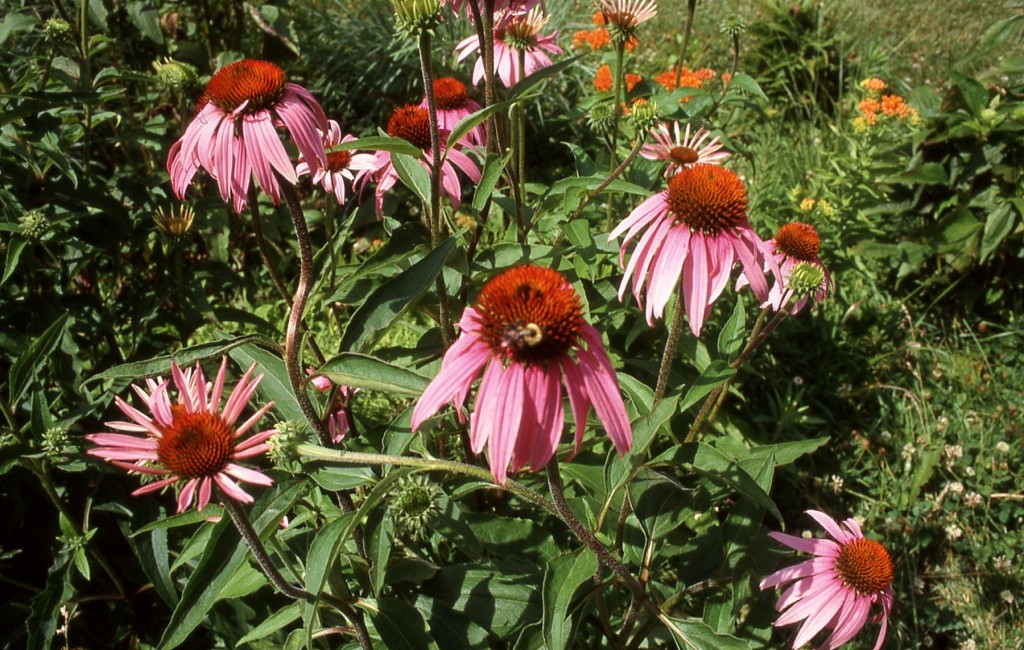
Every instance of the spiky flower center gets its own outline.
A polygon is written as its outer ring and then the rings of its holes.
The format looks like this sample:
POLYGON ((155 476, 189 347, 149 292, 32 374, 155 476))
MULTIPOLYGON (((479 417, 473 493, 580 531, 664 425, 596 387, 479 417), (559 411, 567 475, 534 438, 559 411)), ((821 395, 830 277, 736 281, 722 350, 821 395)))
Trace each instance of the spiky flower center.
POLYGON ((271 108, 279 102, 285 93, 287 84, 283 70, 274 64, 258 60, 242 60, 225 66, 215 73, 208 83, 200 101, 201 105, 210 102, 226 113, 232 112, 247 101, 245 112, 250 114, 271 108))
POLYGON ((746 218, 747 196, 744 184, 736 174, 718 165, 708 164, 697 164, 683 168, 670 180, 667 192, 667 203, 677 222, 685 223, 694 231, 700 230, 712 236, 737 225, 746 218))
POLYGON ((553 269, 534 266, 519 266, 506 271, 490 280, 482 289, 477 299, 477 309, 484 323, 482 336, 496 354, 514 362, 529 363, 546 363, 560 357, 577 343, 583 322, 581 301, 565 277, 553 269))
POLYGON ((407 105, 397 109, 388 121, 387 133, 393 137, 399 137, 424 150, 428 150, 431 144, 429 122, 429 115, 427 109, 414 105, 407 105))
POLYGON ((775 250, 791 258, 802 261, 810 261, 817 258, 820 250, 820 237, 812 225, 800 222, 792 222, 782 226, 775 235, 775 250))
POLYGON ((865 538, 858 538, 842 546, 835 565, 838 573, 844 583, 852 587, 860 594, 868 595, 880 593, 890 586, 894 576, 892 561, 886 549, 878 542, 865 538))
POLYGON ((203 411, 189 412, 180 404, 171 405, 173 419, 171 424, 163 430, 163 434, 157 445, 157 455, 160 462, 178 476, 187 479, 213 476, 222 471, 228 463, 235 449, 235 431, 220 414, 203 411))
POLYGON ((697 151, 691 147, 681 146, 675 146, 670 150, 669 155, 673 161, 681 165, 687 165, 695 163, 699 160, 699 155, 697 151))
POLYGON ((342 151, 327 152, 327 169, 332 172, 338 172, 349 168, 352 157, 352 153, 348 150, 340 150, 342 151))
POLYGON ((454 110, 463 108, 467 105, 468 96, 466 86, 456 79, 449 77, 441 77, 433 81, 433 87, 436 105, 438 109, 447 110, 454 110))

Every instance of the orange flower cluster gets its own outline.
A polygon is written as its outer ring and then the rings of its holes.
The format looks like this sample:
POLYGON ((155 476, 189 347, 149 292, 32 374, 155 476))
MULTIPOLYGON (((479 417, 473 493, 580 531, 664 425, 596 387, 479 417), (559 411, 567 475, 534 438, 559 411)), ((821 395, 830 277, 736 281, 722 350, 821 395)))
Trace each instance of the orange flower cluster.
POLYGON ((858 105, 858 109, 861 115, 854 119, 854 127, 861 128, 873 126, 877 123, 880 115, 886 117, 914 122, 918 121, 918 112, 912 107, 905 103, 904 99, 899 96, 890 94, 882 96, 880 100, 873 97, 864 98, 858 105))
POLYGON ((876 96, 880 94, 886 88, 886 84, 882 79, 876 78, 869 78, 861 81, 860 85, 863 89, 876 96))
MULTIPOLYGON (((591 50, 596 50, 601 49, 610 43, 610 36, 605 25, 605 19, 603 13, 598 12, 593 15, 593 22, 596 28, 592 30, 582 30, 574 32, 573 39, 573 47, 579 49, 585 45, 589 46, 591 50)), ((639 42, 634 36, 625 45, 627 51, 633 51, 639 42)))
POLYGON ((662 73, 653 79, 669 92, 674 90, 678 87, 683 87, 700 88, 705 82, 714 78, 716 73, 712 70, 707 68, 703 68, 692 71, 685 65, 682 69, 678 86, 676 84, 676 70, 672 70, 662 73))
MULTIPOLYGON (((598 92, 609 92, 613 89, 614 81, 609 64, 604 64, 596 72, 593 83, 595 88, 598 92)), ((643 80, 641 76, 630 73, 625 74, 625 80, 627 92, 631 92, 636 84, 643 80)))

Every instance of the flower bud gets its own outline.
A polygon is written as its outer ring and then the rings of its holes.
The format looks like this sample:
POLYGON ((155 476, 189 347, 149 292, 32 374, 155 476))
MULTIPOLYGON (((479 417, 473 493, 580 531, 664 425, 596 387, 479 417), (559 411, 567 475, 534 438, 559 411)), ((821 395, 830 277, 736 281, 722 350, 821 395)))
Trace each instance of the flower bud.
POLYGON ((19 219, 19 231, 25 238, 33 240, 38 240, 46 233, 49 228, 49 223, 44 213, 40 210, 31 210, 23 214, 19 219))
POLYGON ((188 233, 193 223, 195 214, 190 206, 181 204, 166 208, 161 206, 152 216, 156 226, 161 233, 174 239, 180 239, 188 233))
POLYGON ((267 441, 269 446, 268 455, 276 468, 287 471, 296 471, 299 464, 298 446, 306 442, 307 430, 303 424, 287 421, 275 424, 275 432, 267 441))
POLYGON ((50 18, 44 23, 43 28, 44 37, 49 41, 57 43, 71 40, 72 34, 72 29, 70 24, 66 21, 60 18, 50 18))
POLYGON ((192 65, 167 58, 162 62, 153 61, 152 65, 161 84, 175 91, 186 91, 197 86, 199 77, 196 69, 192 65))
POLYGON ((398 527, 412 536, 417 538, 427 533, 427 525, 432 517, 439 512, 438 499, 443 494, 438 486, 430 482, 426 476, 417 475, 400 480, 392 494, 388 508, 398 527))
POLYGON ((409 36, 417 36, 423 33, 431 33, 441 22, 440 0, 391 0, 396 19, 396 27, 400 33, 409 36))
POLYGON ((811 295, 818 291, 825 279, 824 270, 816 264, 809 262, 801 262, 793 268, 788 279, 788 287, 793 293, 794 297, 799 298, 811 295))
POLYGON ((659 106, 655 101, 643 102, 645 103, 637 102, 633 103, 630 115, 631 122, 634 129, 637 134, 646 134, 657 127, 660 122, 659 106))

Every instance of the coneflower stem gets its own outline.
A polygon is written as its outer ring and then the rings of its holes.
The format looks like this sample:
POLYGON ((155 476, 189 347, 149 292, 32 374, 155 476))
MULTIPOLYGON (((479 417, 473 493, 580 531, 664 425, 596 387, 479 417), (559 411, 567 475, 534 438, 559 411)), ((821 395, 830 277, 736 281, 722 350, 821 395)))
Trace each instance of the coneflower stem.
MULTIPOLYGON (((419 36, 419 52, 425 97, 427 104, 432 159, 430 163, 430 186, 431 192, 428 219, 431 246, 435 249, 440 245, 442 233, 441 199, 440 195, 441 183, 441 146, 435 95, 433 85, 433 74, 431 54, 431 34, 423 30, 419 36)), ((446 348, 451 346, 454 339, 454 331, 449 310, 448 297, 442 271, 436 281, 439 309, 439 322, 443 341, 446 348)))
MULTIPOLYGON (((292 599, 313 602, 317 600, 317 596, 291 584, 283 577, 274 564, 246 512, 237 501, 226 495, 220 501, 239 533, 250 549, 255 560, 266 577, 278 591, 292 599)), ((345 602, 329 594, 320 594, 320 600, 336 608, 351 622, 360 647, 365 650, 372 650, 372 644, 360 613, 345 602)))
MULTIPOLYGON (((248 192, 247 201, 252 219, 254 237, 263 262, 279 295, 286 301, 290 301, 292 297, 288 292, 286 286, 272 261, 270 248, 267 242, 262 226, 262 222, 258 206, 258 196, 255 187, 250 185, 248 192)), ((327 360, 314 340, 310 338, 307 343, 321 365, 327 360)), ((299 320, 302 331, 308 333, 309 329, 303 320, 299 320)))
POLYGON ((675 88, 678 89, 681 79, 683 66, 691 36, 696 4, 697 0, 688 0, 687 13, 687 17, 684 29, 684 35, 681 50, 677 62, 676 67, 675 88))
POLYGON ((313 406, 306 389, 301 368, 300 351, 303 337, 301 331, 302 315, 311 290, 313 271, 313 256, 309 233, 302 208, 293 185, 278 174, 278 180, 292 219, 299 250, 300 272, 287 323, 285 347, 285 361, 287 373, 301 410, 321 443, 326 446, 330 444, 330 435, 313 406))
POLYGON ((683 326, 683 319, 685 299, 682 279, 677 285, 677 298, 671 323, 662 357, 661 364, 654 394, 654 403, 660 401, 667 391, 667 384, 677 348, 680 334, 683 326))
MULTIPOLYGON (((494 0, 484 0, 484 6, 482 14, 474 1, 469 3, 477 22, 481 25, 482 41, 481 45, 484 68, 485 94, 485 108, 489 107, 496 103, 496 90, 495 86, 493 41, 494 17, 494 0)), ((486 121, 486 150, 491 153, 498 153, 497 128, 497 115, 493 115, 486 121)))

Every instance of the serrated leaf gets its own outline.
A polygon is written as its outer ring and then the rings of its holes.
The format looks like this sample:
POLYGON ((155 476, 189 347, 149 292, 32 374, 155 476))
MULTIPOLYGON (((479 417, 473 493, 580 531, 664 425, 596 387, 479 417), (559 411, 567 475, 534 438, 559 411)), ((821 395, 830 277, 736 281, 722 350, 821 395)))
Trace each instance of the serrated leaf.
POLYGON ((455 238, 449 238, 436 249, 397 276, 383 283, 355 312, 347 325, 341 344, 341 350, 360 352, 371 346, 389 325, 419 301, 441 271, 449 255, 456 245, 455 238))
POLYGON ((677 647, 681 650, 750 650, 750 644, 730 635, 717 634, 702 621, 693 619, 675 619, 670 620, 675 629, 671 631, 677 647))
POLYGON ((327 361, 317 373, 327 376, 334 384, 371 390, 383 391, 394 394, 418 396, 429 383, 428 379, 410 370, 396 366, 371 356, 354 353, 342 353, 327 361))
POLYGON ((729 458, 716 448, 703 442, 683 444, 683 452, 692 464, 695 471, 714 480, 723 481, 738 492, 769 512, 778 520, 782 522, 782 517, 776 506, 767 493, 748 473, 733 460, 729 458))

